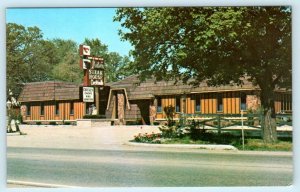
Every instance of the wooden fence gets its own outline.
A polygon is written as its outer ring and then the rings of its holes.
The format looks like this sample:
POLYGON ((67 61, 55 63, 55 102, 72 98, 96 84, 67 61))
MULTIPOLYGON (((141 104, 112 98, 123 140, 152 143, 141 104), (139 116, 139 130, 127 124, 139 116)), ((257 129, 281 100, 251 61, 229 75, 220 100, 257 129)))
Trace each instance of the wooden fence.
MULTIPOLYGON (((179 124, 182 126, 193 123, 194 126, 199 129, 216 130, 219 134, 223 131, 228 131, 239 130, 243 129, 247 131, 254 131, 252 130, 261 131, 263 128, 263 124, 264 118, 263 114, 242 114, 244 115, 236 114, 184 114, 182 113, 179 118, 179 124)), ((292 115, 290 114, 276 114, 276 120, 277 128, 285 125, 292 126, 292 115)), ((292 127, 290 129, 286 129, 286 131, 291 131, 292 127)))

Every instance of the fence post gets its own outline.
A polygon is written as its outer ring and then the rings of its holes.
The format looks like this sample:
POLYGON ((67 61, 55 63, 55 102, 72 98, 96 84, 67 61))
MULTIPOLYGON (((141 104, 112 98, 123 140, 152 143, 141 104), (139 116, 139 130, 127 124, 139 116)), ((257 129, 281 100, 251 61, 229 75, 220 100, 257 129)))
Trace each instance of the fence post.
POLYGON ((218 135, 221 135, 221 118, 220 114, 217 114, 218 120, 218 135))
POLYGON ((261 112, 260 114, 260 118, 261 132, 261 136, 263 139, 264 135, 264 125, 265 123, 264 120, 265 122, 264 117, 264 112, 261 112))
MULTIPOLYGON (((244 149, 244 125, 243 114, 243 110, 241 110, 241 117, 242 131, 242 141, 243 151, 244 149)), ((248 113, 248 115, 249 115, 249 114, 248 113)))

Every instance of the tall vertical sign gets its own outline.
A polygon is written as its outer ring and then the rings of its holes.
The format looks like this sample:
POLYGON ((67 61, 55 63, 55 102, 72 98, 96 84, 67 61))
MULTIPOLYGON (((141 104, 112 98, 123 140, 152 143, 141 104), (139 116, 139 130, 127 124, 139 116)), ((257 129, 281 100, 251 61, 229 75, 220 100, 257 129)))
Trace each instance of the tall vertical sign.
POLYGON ((79 48, 80 58, 80 68, 84 70, 84 78, 83 82, 84 86, 99 86, 101 90, 104 86, 104 59, 100 57, 90 55, 91 51, 91 50, 90 46, 82 45, 81 44, 79 48))
POLYGON ((83 85, 82 94, 83 102, 92 102, 93 104, 94 100, 96 105, 97 114, 99 114, 99 109, 100 105, 99 98, 99 88, 100 90, 104 88, 104 69, 105 71, 104 63, 104 59, 100 57, 95 56, 91 56, 91 50, 90 46, 84 45, 80 45, 79 47, 80 61, 80 67, 84 72, 83 85))

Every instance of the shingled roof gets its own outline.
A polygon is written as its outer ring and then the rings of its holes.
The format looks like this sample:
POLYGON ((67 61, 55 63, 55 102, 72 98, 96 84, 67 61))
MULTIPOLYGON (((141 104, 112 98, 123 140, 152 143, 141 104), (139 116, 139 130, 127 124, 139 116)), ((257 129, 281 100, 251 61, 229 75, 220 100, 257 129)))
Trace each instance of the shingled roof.
POLYGON ((251 82, 244 80, 244 85, 230 85, 220 86, 216 87, 208 86, 206 82, 201 82, 198 87, 193 87, 192 85, 184 84, 180 81, 175 84, 175 81, 161 81, 155 82, 152 78, 142 82, 138 79, 137 75, 133 75, 122 80, 118 82, 110 83, 111 88, 125 88, 128 96, 128 100, 150 99, 156 96, 169 95, 177 95, 187 93, 195 93, 218 92, 230 91, 243 90, 249 90, 260 89, 257 87, 253 86, 251 82))
POLYGON ((18 99, 19 102, 45 101, 58 100, 78 100, 79 98, 79 85, 74 83, 65 82, 59 81, 46 81, 44 82, 39 82, 27 83, 25 84, 21 93, 18 99))

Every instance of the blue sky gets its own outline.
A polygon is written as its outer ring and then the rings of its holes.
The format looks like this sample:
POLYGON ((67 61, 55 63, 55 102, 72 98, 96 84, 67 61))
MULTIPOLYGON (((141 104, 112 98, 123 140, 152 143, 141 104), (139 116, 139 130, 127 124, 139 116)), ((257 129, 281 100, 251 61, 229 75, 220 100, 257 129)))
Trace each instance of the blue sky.
POLYGON ((42 30, 44 39, 60 38, 73 40, 79 44, 83 42, 85 38, 99 38, 104 44, 108 45, 109 51, 117 52, 121 55, 127 55, 131 47, 130 43, 128 42, 121 41, 117 31, 121 27, 119 22, 113 22, 113 17, 115 14, 115 8, 11 8, 6 10, 6 22, 13 22, 27 27, 32 26, 36 26, 42 30))

